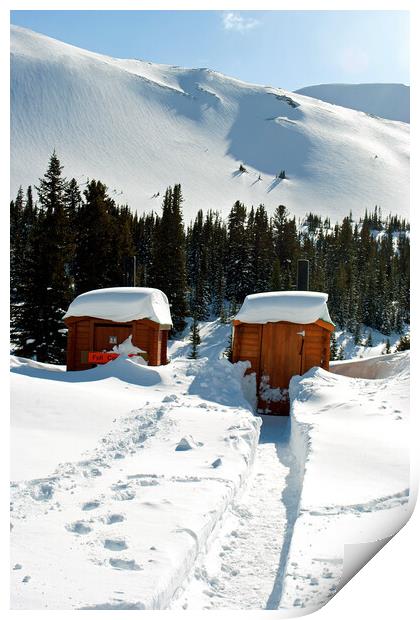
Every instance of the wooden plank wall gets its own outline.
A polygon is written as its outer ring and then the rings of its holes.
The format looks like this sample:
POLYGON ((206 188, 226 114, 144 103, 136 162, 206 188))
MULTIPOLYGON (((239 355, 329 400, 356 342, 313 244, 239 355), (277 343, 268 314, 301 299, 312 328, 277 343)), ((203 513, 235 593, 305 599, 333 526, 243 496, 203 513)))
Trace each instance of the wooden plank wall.
MULTIPOLYGON (((234 362, 249 360, 252 368, 247 372, 256 372, 257 386, 259 386, 262 375, 267 375, 269 379, 269 385, 274 388, 288 388, 291 377, 297 374, 304 373, 314 366, 320 366, 326 370, 329 370, 330 350, 330 326, 315 324, 298 324, 286 322, 278 322, 261 325, 241 323, 234 323, 233 350, 232 358, 234 362), (302 337, 297 333, 305 331, 304 344, 302 349, 302 337)), ((278 405, 277 410, 284 409, 288 413, 288 407, 278 405)), ((274 410, 277 404, 273 403, 274 410)))
POLYGON ((260 368, 260 359, 262 332, 262 325, 243 323, 245 324, 234 325, 233 346, 233 361, 250 361, 251 367, 246 373, 255 372, 259 378, 260 368))
MULTIPOLYGON (((65 321, 68 328, 67 355, 67 370, 83 370, 94 367, 94 365, 81 362, 81 351, 94 351, 94 344, 95 326, 107 324, 111 325, 115 322, 89 317, 71 317, 65 321)), ((161 326, 147 319, 142 319, 129 324, 119 323, 115 323, 115 326, 132 326, 133 344, 148 353, 148 361, 149 365, 153 366, 167 363, 167 351, 168 329, 161 329, 161 326)))

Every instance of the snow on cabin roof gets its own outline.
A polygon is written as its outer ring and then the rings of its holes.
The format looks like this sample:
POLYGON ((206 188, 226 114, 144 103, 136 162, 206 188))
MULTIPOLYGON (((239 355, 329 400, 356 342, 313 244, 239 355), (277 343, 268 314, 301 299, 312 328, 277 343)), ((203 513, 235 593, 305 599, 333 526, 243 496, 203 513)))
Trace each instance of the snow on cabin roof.
POLYGON ((248 295, 245 299, 235 319, 245 323, 253 323, 262 324, 273 322, 284 321, 303 324, 309 324, 321 319, 333 325, 327 306, 328 295, 325 293, 301 291, 288 291, 284 292, 268 292, 248 295))
POLYGON ((63 319, 71 317, 86 316, 109 320, 117 322, 126 322, 143 319, 149 319, 161 325, 172 326, 169 303, 165 294, 158 289, 141 287, 118 287, 100 289, 86 292, 76 297, 70 305, 63 319))

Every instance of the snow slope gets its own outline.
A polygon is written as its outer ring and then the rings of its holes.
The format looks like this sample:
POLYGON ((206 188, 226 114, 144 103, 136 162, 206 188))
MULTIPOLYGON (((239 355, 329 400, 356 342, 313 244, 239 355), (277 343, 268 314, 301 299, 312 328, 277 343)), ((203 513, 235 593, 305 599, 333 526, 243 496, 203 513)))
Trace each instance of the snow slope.
POLYGON ((119 60, 80 49, 12 25, 11 41, 11 195, 15 195, 19 185, 33 184, 44 173, 51 151, 55 148, 65 166, 65 173, 83 183, 88 178, 99 178, 106 183, 115 199, 141 211, 159 210, 165 188, 178 182, 182 184, 185 199, 184 208, 187 222, 200 209, 217 209, 226 214, 237 198, 248 204, 264 203, 270 211, 279 204, 285 204, 292 213, 303 216, 309 209, 339 220, 351 210, 356 217, 379 204, 385 214, 390 211, 408 216, 409 176, 408 125, 378 118, 276 88, 245 83, 207 69, 188 69, 136 60, 119 60), (275 178, 281 169, 286 171, 286 179, 275 178), (245 164, 247 172, 239 173, 239 163, 245 164))
POLYGON ((364 112, 368 114, 391 120, 410 123, 410 87, 403 84, 325 84, 310 86, 299 89, 294 92, 336 105, 345 107, 364 112))

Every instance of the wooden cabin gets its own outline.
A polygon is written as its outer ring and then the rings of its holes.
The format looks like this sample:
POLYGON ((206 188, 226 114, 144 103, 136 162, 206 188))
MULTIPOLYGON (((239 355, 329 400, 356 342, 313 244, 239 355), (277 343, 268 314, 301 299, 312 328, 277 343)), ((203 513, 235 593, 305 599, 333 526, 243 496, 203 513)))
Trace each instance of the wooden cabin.
POLYGON ((67 370, 85 370, 114 359, 120 354, 131 355, 141 355, 152 366, 167 364, 167 346, 168 334, 172 324, 168 300, 165 294, 157 289, 138 287, 123 287, 102 289, 86 292, 74 299, 63 319, 68 329, 67 350, 67 370))
POLYGON ((259 413, 289 414, 289 401, 288 390, 291 377, 295 375, 301 375, 314 366, 319 366, 328 371, 330 356, 330 335, 334 328, 327 307, 328 294, 300 291, 292 292, 270 292, 247 296, 233 323, 232 362, 249 360, 251 367, 247 372, 256 374, 257 404, 259 413))

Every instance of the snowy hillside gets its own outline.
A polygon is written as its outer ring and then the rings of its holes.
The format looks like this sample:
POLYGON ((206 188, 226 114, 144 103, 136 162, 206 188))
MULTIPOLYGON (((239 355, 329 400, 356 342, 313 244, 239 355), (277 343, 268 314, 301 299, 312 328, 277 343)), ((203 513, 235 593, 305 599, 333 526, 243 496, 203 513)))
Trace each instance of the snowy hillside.
POLYGON ((295 215, 303 215, 309 210, 339 220, 351 210, 357 216, 379 204, 383 211, 408 215, 409 179, 408 125, 381 119, 272 87, 248 84, 207 69, 187 69, 135 60, 120 60, 85 51, 18 27, 11 27, 11 192, 14 197, 19 185, 34 184, 44 172, 53 147, 65 166, 65 174, 83 183, 88 178, 99 178, 107 184, 114 199, 140 210, 159 210, 165 187, 181 182, 185 199, 184 208, 187 222, 199 208, 212 208, 227 212, 237 198, 248 204, 264 203, 270 211, 281 202, 295 215), (282 169, 286 172, 286 179, 275 178, 282 169), (238 169, 241 162, 248 171, 240 173, 238 169))
POLYGON ((291 381, 292 417, 255 416, 244 393, 249 383, 242 380, 246 362, 233 365, 219 358, 226 345, 231 326, 215 321, 200 324, 199 360, 189 360, 188 329, 183 339, 170 341, 170 365, 150 368, 123 357, 89 371, 65 372, 64 367, 11 357, 12 412, 11 565, 11 605, 13 609, 279 609, 279 617, 290 617, 297 608, 313 609, 325 603, 340 587, 345 543, 374 540, 395 533, 408 516, 408 446, 407 431, 409 352, 335 363, 332 374, 317 368, 291 381))
POLYGON ((410 87, 403 84, 325 84, 310 86, 299 89, 294 92, 333 104, 349 108, 394 121, 410 122, 410 87))

